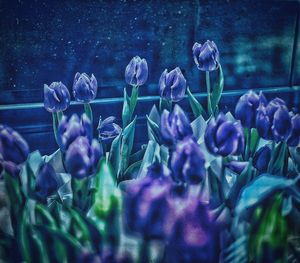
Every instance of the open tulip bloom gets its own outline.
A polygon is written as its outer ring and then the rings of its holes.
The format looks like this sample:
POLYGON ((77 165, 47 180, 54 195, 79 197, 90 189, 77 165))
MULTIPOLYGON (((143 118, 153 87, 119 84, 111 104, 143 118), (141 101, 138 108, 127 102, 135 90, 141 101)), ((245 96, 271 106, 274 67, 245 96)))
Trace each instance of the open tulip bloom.
MULTIPOLYGON (((30 152, 27 142, 16 130, 0 124, 0 185, 1 189, 0 226, 0 261, 7 262, 169 262, 299 262, 300 198, 300 115, 292 111, 282 98, 274 98, 268 101, 262 92, 248 91, 240 97, 231 113, 219 106, 224 84, 219 50, 213 41, 207 41, 203 44, 195 43, 192 49, 192 55, 199 72, 206 71, 208 108, 204 109, 187 87, 187 81, 179 67, 163 71, 158 82, 159 105, 154 105, 146 118, 134 115, 138 97, 138 92, 146 82, 149 74, 147 61, 137 56, 133 57, 125 69, 125 82, 132 87, 130 97, 125 87, 122 113, 116 116, 99 116, 98 135, 94 134, 93 112, 90 104, 97 96, 97 81, 94 75, 76 73, 73 85, 73 96, 76 101, 84 104, 85 113, 81 115, 64 113, 70 105, 70 95, 66 86, 58 81, 44 87, 44 107, 53 115, 53 128, 58 150, 49 155, 42 156, 38 150, 30 152), (135 139, 137 119, 147 122, 148 140, 138 149, 135 139), (210 81, 210 74, 216 74, 216 82, 212 90, 210 81), (178 104, 187 99, 191 109, 178 104)), ((96 100, 93 107, 97 107, 96 100)))

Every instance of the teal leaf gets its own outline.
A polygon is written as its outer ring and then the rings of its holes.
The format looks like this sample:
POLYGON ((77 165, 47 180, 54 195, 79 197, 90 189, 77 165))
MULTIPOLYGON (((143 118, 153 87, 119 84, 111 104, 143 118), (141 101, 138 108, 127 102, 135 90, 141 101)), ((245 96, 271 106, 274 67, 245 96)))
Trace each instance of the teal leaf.
POLYGON ((120 152, 121 148, 122 134, 119 134, 113 141, 111 147, 108 159, 112 166, 116 175, 117 175, 119 167, 120 159, 120 152))
POLYGON ((159 125, 153 121, 152 121, 148 115, 146 115, 147 119, 147 123, 148 129, 149 139, 152 140, 156 141, 159 145, 161 142, 161 138, 159 125))
POLYGON ((206 114, 205 111, 202 106, 191 92, 188 86, 187 91, 187 92, 189 103, 190 105, 195 118, 197 118, 202 115, 204 115, 206 118, 206 114))
POLYGON ((126 127, 127 125, 130 121, 131 116, 130 105, 130 97, 127 95, 126 88, 124 88, 124 98, 123 102, 122 117, 123 127, 126 127))
POLYGON ((215 84, 211 94, 211 103, 213 112, 215 112, 216 109, 221 98, 224 86, 224 78, 223 71, 221 65, 219 65, 217 81, 217 83, 215 84))

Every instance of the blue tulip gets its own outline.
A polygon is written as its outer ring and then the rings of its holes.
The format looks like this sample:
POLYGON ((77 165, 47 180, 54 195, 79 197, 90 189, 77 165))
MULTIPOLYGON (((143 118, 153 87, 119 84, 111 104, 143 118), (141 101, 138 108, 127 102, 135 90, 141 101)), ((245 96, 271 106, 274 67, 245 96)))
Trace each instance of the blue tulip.
POLYGON ((81 136, 86 136, 89 141, 93 140, 92 139, 92 125, 89 118, 88 118, 86 114, 83 114, 80 120, 77 114, 73 114, 70 118, 63 116, 59 124, 58 129, 58 136, 57 140, 60 148, 62 151, 66 151, 71 143, 78 137, 81 136))
POLYGON ((66 110, 69 107, 70 103, 70 94, 66 86, 61 82, 54 82, 49 86, 46 84, 44 84, 44 106, 46 110, 52 113, 53 112, 58 112, 66 110))
POLYGON ((116 118, 112 116, 110 116, 102 121, 101 117, 100 116, 98 127, 99 139, 103 142, 108 145, 110 145, 114 138, 118 136, 122 131, 121 127, 117 124, 115 122, 116 118))
POLYGON ((125 70, 125 79, 127 83, 128 84, 134 86, 140 86, 144 84, 147 80, 148 76, 148 68, 147 61, 144 59, 142 59, 138 56, 134 56, 127 66, 125 70))
POLYGON ((236 173, 239 174, 241 174, 246 167, 247 167, 248 163, 249 162, 237 161, 230 161, 226 166, 231 170, 236 173))
POLYGON ((176 145, 176 148, 172 155, 171 160, 171 168, 174 180, 180 182, 185 182, 193 184, 196 184, 201 182, 205 176, 206 173, 204 156, 201 150, 199 145, 191 137, 187 137, 176 145))
POLYGON ((170 70, 169 74, 167 69, 163 72, 159 80, 159 82, 160 96, 165 99, 173 102, 177 102, 183 99, 185 94, 186 88, 186 80, 181 71, 179 67, 177 67, 171 71, 170 70))
POLYGON ((48 196, 49 196, 58 190, 59 184, 58 177, 53 167, 48 163, 43 163, 39 168, 38 172, 36 176, 36 184, 35 189, 37 198, 42 202, 46 202, 48 196))
POLYGON ((94 75, 92 74, 90 78, 86 73, 79 74, 81 73, 77 72, 74 78, 73 87, 73 95, 76 101, 87 103, 88 103, 96 98, 98 86, 97 85, 97 81, 94 75))
POLYGON ((193 134, 189 119, 188 118, 180 106, 176 104, 172 112, 173 113, 171 113, 166 110, 164 110, 161 117, 160 128, 161 133, 163 141, 168 145, 175 145, 177 141, 183 140, 185 137, 190 136, 193 134))
POLYGON ((251 128, 255 127, 256 119, 256 113, 257 109, 260 104, 266 105, 267 103, 266 99, 262 93, 258 95, 254 92, 251 90, 248 92, 240 97, 235 109, 235 116, 237 119, 241 121, 241 122, 244 127, 251 128))
POLYGON ((292 131, 287 141, 287 144, 291 147, 295 147, 299 145, 300 141, 300 115, 298 114, 296 115, 294 115, 291 120, 292 124, 292 131))
POLYGON ((266 145, 262 147, 255 153, 253 160, 253 165, 258 171, 262 172, 266 172, 268 168, 269 163, 271 158, 271 148, 267 145, 266 145))
POLYGON ((90 142, 87 137, 79 136, 71 143, 66 153, 65 163, 67 170, 74 178, 78 179, 82 179, 88 176, 93 174, 96 170, 99 161, 103 154, 103 153, 99 144, 95 139, 90 142))
POLYGON ((203 45, 200 44, 196 42, 193 46, 192 50, 193 52, 193 56, 195 63, 200 71, 213 71, 219 68, 219 52, 217 47, 215 43, 212 41, 207 40, 203 45))
POLYGON ((232 122, 228 120, 223 113, 220 113, 216 119, 212 118, 209 122, 205 132, 205 136, 204 137, 206 146, 210 153, 217 155, 225 156, 232 155, 238 155, 243 153, 245 144, 244 140, 243 129, 240 122, 232 122))

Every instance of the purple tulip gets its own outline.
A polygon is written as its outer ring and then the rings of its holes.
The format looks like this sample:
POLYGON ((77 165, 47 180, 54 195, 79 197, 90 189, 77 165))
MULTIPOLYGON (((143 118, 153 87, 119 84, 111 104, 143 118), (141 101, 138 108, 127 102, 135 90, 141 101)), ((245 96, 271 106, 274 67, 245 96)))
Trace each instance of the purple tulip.
POLYGON ((70 145, 66 153, 65 163, 67 170, 74 178, 78 179, 82 179, 88 176, 93 174, 96 170, 99 161, 103 154, 100 147, 99 143, 95 139, 90 142, 87 137, 79 136, 70 145))
POLYGON ((163 72, 159 80, 159 82, 160 96, 163 98, 173 102, 177 102, 183 99, 185 94, 186 88, 186 80, 181 71, 179 67, 177 67, 171 71, 170 70, 169 74, 167 69, 163 72))
POLYGON ((204 156, 201 150, 199 145, 191 137, 187 137, 176 145, 176 148, 172 155, 171 160, 171 169, 173 173, 173 177, 176 181, 183 182, 187 182, 193 184, 200 183, 203 179, 206 173, 204 156))
POLYGON ((148 68, 147 61, 144 59, 142 59, 138 56, 134 56, 127 66, 125 70, 125 79, 127 83, 128 84, 134 86, 140 86, 144 84, 147 80, 148 76, 148 68))
POLYGON ((69 107, 70 103, 70 94, 66 86, 61 82, 52 82, 50 86, 46 84, 44 84, 44 106, 46 110, 52 113, 53 112, 57 112, 64 111, 69 107))
POLYGON ((230 162, 226 165, 229 169, 238 174, 241 174, 246 167, 247 167, 248 163, 249 162, 237 161, 232 161, 230 162))
POLYGON ((256 121, 256 125, 258 132, 261 137, 265 139, 274 140, 277 142, 286 140, 289 136, 291 132, 292 128, 291 118, 288 110, 284 101, 278 98, 276 98, 269 102, 269 104, 265 107, 262 103, 259 107, 257 111, 256 121))
POLYGON ((39 168, 36 178, 36 184, 35 188, 36 194, 39 200, 43 202, 45 202, 48 196, 52 194, 56 191, 57 191, 59 186, 58 179, 57 175, 53 167, 48 163, 43 163, 39 168))
POLYGON ((266 145, 262 147, 255 153, 253 160, 253 165, 258 171, 262 172, 266 172, 271 158, 271 148, 267 145, 266 145))
POLYGON ((193 52, 193 56, 195 63, 200 71, 213 71, 219 68, 219 52, 217 47, 215 43, 212 41, 207 40, 203 45, 200 44, 196 42, 193 46, 192 50, 193 52))
POLYGON ((241 154, 244 150, 244 146, 245 144, 244 140, 243 129, 240 122, 232 122, 228 120, 223 113, 220 113, 216 119, 212 119, 210 120, 206 129, 204 138, 206 146, 210 153, 223 156, 233 155, 237 155, 241 154))
POLYGON ((86 73, 79 74, 81 73, 77 72, 74 79, 73 86, 73 95, 76 101, 87 103, 88 103, 96 98, 98 86, 97 85, 97 81, 94 75, 92 74, 90 78, 86 73))
POLYGON ((98 126, 99 138, 102 141, 109 146, 115 137, 116 138, 122 131, 121 127, 117 124, 115 122, 116 118, 112 116, 110 116, 102 121, 101 117, 100 117, 98 126))
POLYGON ((77 114, 73 114, 70 118, 63 116, 59 124, 58 129, 58 136, 57 140, 60 148, 62 151, 66 151, 71 143, 78 137, 81 136, 86 136, 89 141, 89 143, 92 139, 92 125, 89 119, 86 114, 83 114, 80 120, 77 114))
POLYGON ((3 171, 5 171, 9 174, 14 177, 18 177, 19 174, 21 169, 20 170, 20 166, 10 161, 4 161, 0 156, 0 178, 3 171))
POLYGON ((256 113, 257 109, 260 104, 266 105, 267 101, 263 94, 261 93, 258 95, 254 92, 251 90, 248 92, 240 97, 235 109, 235 117, 239 120, 240 120, 243 126, 248 128, 252 128, 255 127, 256 119, 256 113))
POLYGON ((193 132, 188 118, 180 106, 176 104, 172 112, 173 113, 171 113, 166 110, 163 111, 161 118, 160 129, 163 141, 168 145, 173 145, 178 141, 183 140, 185 137, 190 136, 194 133, 193 132))
POLYGON ((297 114, 293 116, 291 120, 292 124, 292 131, 287 141, 287 143, 290 147, 294 147, 299 145, 300 141, 300 115, 298 114, 297 114))

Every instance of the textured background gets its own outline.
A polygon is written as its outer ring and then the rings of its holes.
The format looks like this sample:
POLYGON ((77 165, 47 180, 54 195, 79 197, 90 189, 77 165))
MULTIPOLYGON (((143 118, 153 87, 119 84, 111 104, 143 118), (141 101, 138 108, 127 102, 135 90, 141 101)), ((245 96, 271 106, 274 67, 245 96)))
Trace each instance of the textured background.
MULTIPOLYGON (((208 39, 215 41, 219 49, 225 77, 225 93, 235 90, 222 100, 222 107, 231 109, 241 92, 251 88, 256 89, 269 89, 268 97, 281 96, 294 108, 299 111, 299 91, 293 91, 292 87, 300 84, 300 56, 298 28, 299 3, 295 1, 200 1, 181 1, 177 0, 149 1, 14 1, 1 0, 0 5, 0 105, 0 122, 9 124, 21 132, 30 143, 32 149, 42 148, 42 152, 51 152, 55 147, 52 131, 51 115, 44 110, 41 104, 33 104, 43 101, 43 83, 49 84, 53 81, 63 81, 71 91, 73 77, 77 71, 95 74, 99 85, 98 100, 93 106, 97 120, 100 113, 104 117, 113 114, 120 118, 122 92, 124 85, 124 69, 132 56, 139 55, 147 59, 149 66, 149 82, 139 90, 141 96, 157 96, 157 83, 161 73, 164 69, 178 66, 182 69, 193 92, 205 92, 204 74, 200 74, 193 62, 191 48, 195 41, 202 42, 208 39)), ((136 138, 137 144, 142 143, 145 137, 145 116, 153 102, 157 102, 157 97, 146 97, 137 108, 140 128, 136 138)), ((68 113, 81 110, 81 106, 72 106, 68 113)))

